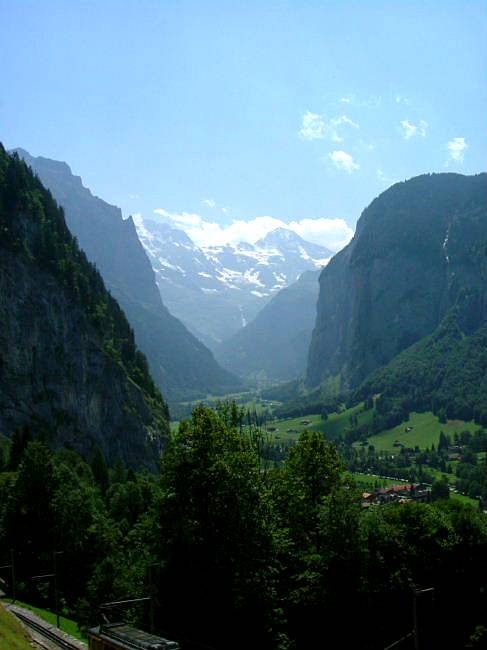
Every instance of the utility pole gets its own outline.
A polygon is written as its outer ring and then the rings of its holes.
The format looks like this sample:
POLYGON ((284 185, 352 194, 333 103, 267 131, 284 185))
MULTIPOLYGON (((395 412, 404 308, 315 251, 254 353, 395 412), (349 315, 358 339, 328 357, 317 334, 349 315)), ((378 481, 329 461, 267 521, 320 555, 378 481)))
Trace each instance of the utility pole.
POLYGON ((414 646, 415 650, 419 650, 419 641, 418 624, 417 601, 417 593, 414 589, 413 596, 413 624, 414 642, 414 646))
POLYGON ((14 552, 13 548, 10 549, 11 565, 12 587, 12 602, 15 603, 16 599, 16 590, 15 573, 14 556, 14 552))
POLYGON ((415 650, 420 650, 420 644, 418 620, 418 615, 417 600, 418 596, 426 593, 430 593, 434 592, 434 588, 433 588, 420 589, 422 590, 415 589, 413 593, 413 622, 414 646, 415 650))
POLYGON ((150 604, 150 631, 153 635, 154 631, 154 594, 153 577, 153 573, 152 569, 154 565, 150 564, 148 570, 149 568, 149 582, 150 604))
POLYGON ((142 598, 137 598, 100 604, 98 609, 103 617, 105 617, 107 623, 109 622, 107 614, 104 612, 110 612, 111 610, 120 609, 125 607, 129 607, 134 604, 148 601, 150 602, 152 601, 151 597, 140 597, 142 598))
POLYGON ((53 573, 34 576, 31 576, 33 580, 41 580, 53 579, 55 602, 56 625, 60 630, 60 617, 59 606, 58 583, 57 560, 57 556, 63 554, 63 551, 53 551, 53 573))
POLYGON ((419 619, 417 603, 417 597, 423 594, 435 592, 433 586, 432 588, 420 589, 413 589, 413 630, 388 646, 383 650, 391 650, 403 644, 404 641, 413 637, 414 645, 414 650, 420 650, 419 623, 419 619))
POLYGON ((11 563, 10 565, 6 565, 0 566, 0 570, 3 569, 11 569, 11 577, 12 599, 12 604, 14 604, 16 599, 16 591, 15 576, 14 553, 13 549, 10 549, 10 553, 11 563))
POLYGON ((55 602, 56 618, 57 626, 60 630, 60 620, 59 605, 58 593, 57 570, 57 561, 56 559, 57 555, 63 554, 63 551, 54 551, 53 553, 54 575, 53 573, 54 580, 55 602))

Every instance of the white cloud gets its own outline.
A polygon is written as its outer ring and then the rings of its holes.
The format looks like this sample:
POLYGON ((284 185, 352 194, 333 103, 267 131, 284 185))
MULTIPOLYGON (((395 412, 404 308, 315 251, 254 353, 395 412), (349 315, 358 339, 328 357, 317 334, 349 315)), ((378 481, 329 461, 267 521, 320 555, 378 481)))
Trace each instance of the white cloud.
POLYGON ((408 105, 410 104, 410 100, 406 97, 400 95, 396 95, 395 98, 395 102, 398 104, 403 104, 408 105))
POLYGON ((413 137, 418 136, 425 137, 428 125, 426 121, 422 120, 416 125, 407 120, 402 120, 400 124, 401 124, 401 132, 404 138, 404 139, 408 140, 413 137))
POLYGON ((213 199, 204 199, 202 202, 203 205, 210 208, 214 208, 216 205, 216 201, 213 199))
POLYGON ((359 142, 360 146, 369 151, 371 151, 375 150, 376 147, 375 144, 366 141, 362 139, 360 139, 359 142))
POLYGON ((192 213, 171 213, 163 209, 158 209, 153 211, 160 216, 164 221, 182 229, 198 246, 219 246, 241 242, 245 242, 253 244, 273 230, 280 227, 288 228, 300 235, 303 239, 323 245, 334 251, 339 250, 346 245, 353 235, 353 231, 343 219, 332 219, 324 218, 295 220, 288 223, 280 219, 269 216, 261 216, 247 221, 243 220, 236 220, 228 225, 221 225, 217 223, 204 220, 200 215, 192 213))
POLYGON ((396 183, 396 179, 387 176, 381 169, 377 169, 376 175, 379 182, 385 185, 390 186, 396 183))
POLYGON ((304 139, 308 140, 323 139, 325 136, 325 123, 323 119, 320 115, 308 111, 303 115, 302 122, 302 127, 299 132, 300 136, 304 139))
POLYGON ((128 197, 129 199, 134 200, 140 199, 140 195, 136 194, 129 194, 128 197))
POLYGON ((294 231, 307 241, 318 243, 329 248, 334 251, 338 251, 346 245, 353 236, 354 232, 343 219, 318 218, 314 219, 309 218, 297 221, 293 221, 288 224, 289 228, 294 231))
POLYGON ((339 127, 344 125, 356 129, 360 129, 359 124, 355 122, 345 114, 332 118, 328 120, 325 116, 307 111, 302 118, 302 127, 299 131, 299 135, 306 140, 327 139, 336 142, 342 142, 343 138, 339 133, 339 127))
POLYGON ((347 124, 357 129, 359 128, 359 125, 347 116, 345 115, 340 116, 340 117, 332 119, 331 122, 334 126, 337 126, 341 124, 347 124))
POLYGON ((359 164, 354 161, 352 156, 344 151, 338 150, 328 154, 328 156, 336 168, 347 172, 348 173, 352 173, 360 168, 359 164))
POLYGON ((360 98, 353 94, 349 94, 340 98, 340 102, 345 104, 363 108, 375 108, 379 106, 382 102, 382 96, 372 95, 365 97, 360 98))
POLYGON ((456 137, 447 143, 447 147, 449 154, 449 161, 451 161, 459 163, 463 163, 464 159, 464 155, 465 151, 468 147, 463 137, 456 137))

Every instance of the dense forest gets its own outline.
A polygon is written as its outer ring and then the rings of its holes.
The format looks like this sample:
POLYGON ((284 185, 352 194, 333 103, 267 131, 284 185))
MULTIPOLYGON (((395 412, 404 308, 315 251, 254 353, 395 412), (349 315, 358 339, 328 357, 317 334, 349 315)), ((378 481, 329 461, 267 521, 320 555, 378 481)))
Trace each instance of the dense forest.
POLYGON ((100 275, 87 260, 84 252, 79 249, 76 238, 72 236, 65 223, 63 212, 57 205, 50 194, 27 166, 16 154, 9 156, 0 144, 0 227, 2 231, 1 246, 13 251, 24 250, 29 258, 54 276, 63 286, 73 299, 82 304, 88 312, 91 323, 98 329, 105 339, 105 349, 124 365, 130 377, 153 397, 156 396, 156 389, 148 371, 146 360, 136 348, 132 331, 118 305, 106 290, 100 275), (19 215, 29 216, 29 226, 34 226, 30 233, 19 215))
MULTIPOLYGON (((440 497, 432 503, 413 502, 362 509, 360 492, 343 471, 343 463, 335 447, 318 432, 304 432, 282 464, 263 461, 260 429, 242 425, 242 414, 235 405, 223 404, 216 411, 202 406, 195 409, 190 420, 182 422, 162 458, 158 475, 128 471, 120 460, 108 468, 98 453, 88 463, 71 450, 51 451, 44 443, 18 435, 3 457, 0 478, 0 557, 8 560, 12 548, 17 575, 17 596, 29 602, 53 606, 52 584, 40 584, 30 578, 48 571, 58 550, 58 579, 62 608, 85 627, 98 621, 98 605, 119 598, 152 596, 155 629, 181 642, 184 648, 215 647, 308 648, 318 640, 339 642, 342 647, 383 648, 413 630, 412 608, 415 591, 419 633, 426 648, 482 648, 486 637, 487 520, 481 511, 440 497), (433 597, 418 592, 425 588, 434 588, 433 597)), ((123 614, 139 625, 150 627, 150 608, 135 608, 123 614)))
POLYGON ((482 327, 469 336, 460 327, 458 314, 456 310, 447 316, 434 333, 403 352, 386 366, 374 372, 354 394, 353 399, 360 400, 369 395, 381 394, 378 404, 383 415, 382 422, 377 424, 378 431, 400 421, 412 410, 430 410, 444 417, 466 420, 474 419, 483 426, 487 426, 487 394, 486 390, 487 352, 487 328, 482 327))
POLYGON ((119 305, 107 290, 97 269, 90 263, 66 225, 63 212, 39 180, 17 155, 8 155, 0 144, 0 314, 2 325, 0 336, 0 428, 2 434, 11 436, 18 428, 31 429, 55 445, 68 445, 85 454, 98 445, 106 457, 120 453, 128 464, 156 467, 160 448, 168 434, 168 408, 149 372, 146 358, 136 346, 132 329, 119 305))

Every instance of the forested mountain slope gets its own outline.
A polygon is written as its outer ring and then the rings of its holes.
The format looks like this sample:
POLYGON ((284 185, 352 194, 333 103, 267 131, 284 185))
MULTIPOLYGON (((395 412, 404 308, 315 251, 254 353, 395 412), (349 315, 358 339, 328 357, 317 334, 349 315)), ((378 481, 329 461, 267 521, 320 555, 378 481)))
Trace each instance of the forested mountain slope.
POLYGON ((468 176, 448 173, 425 175, 394 185, 376 199, 362 212, 353 241, 333 258, 321 274, 317 316, 308 358, 307 382, 310 387, 329 382, 344 388, 356 387, 373 371, 385 365, 400 352, 434 331, 453 307, 458 306, 458 320, 463 333, 470 334, 487 322, 487 274, 486 257, 487 235, 487 174, 468 176))
POLYGON ((67 225, 77 238, 88 259, 96 265, 113 296, 118 300, 134 330, 137 343, 147 357, 153 377, 165 396, 170 401, 201 396, 209 392, 227 391, 239 384, 235 378, 218 366, 211 352, 187 330, 179 320, 170 314, 162 302, 150 263, 138 238, 132 218, 123 220, 120 209, 94 196, 83 185, 80 178, 73 175, 67 164, 41 157, 33 157, 24 150, 18 149, 18 153, 34 171, 64 209, 67 225))
POLYGON ((443 419, 474 420, 483 426, 487 426, 487 324, 469 336, 462 330, 456 310, 448 315, 432 335, 426 337, 401 353, 388 364, 372 373, 354 394, 357 400, 373 395, 380 394, 380 399, 376 402, 378 411, 389 425, 394 425, 413 411, 431 410, 443 419))
POLYGON ((242 376, 250 375, 263 378, 284 380, 293 379, 302 374, 305 370, 308 350, 316 314, 316 304, 319 290, 318 279, 320 271, 305 271, 296 282, 285 288, 281 289, 250 323, 228 340, 223 342, 216 351, 217 360, 227 369, 242 376))
POLYGON ((156 466, 159 451, 168 433, 168 410, 149 373, 146 360, 136 347, 132 331, 120 307, 108 292, 98 271, 89 263, 66 226, 63 214, 48 191, 17 156, 10 157, 0 145, 0 431, 8 436, 23 426, 56 445, 67 445, 89 456, 98 445, 107 459, 114 460, 119 455, 130 465, 156 466))

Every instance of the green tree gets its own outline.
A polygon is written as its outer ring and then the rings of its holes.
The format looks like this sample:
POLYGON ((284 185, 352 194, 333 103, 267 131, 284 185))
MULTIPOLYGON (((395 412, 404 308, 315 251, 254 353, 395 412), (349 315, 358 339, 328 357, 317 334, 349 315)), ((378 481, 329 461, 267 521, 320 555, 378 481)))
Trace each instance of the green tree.
MULTIPOLYGON (((51 453, 47 446, 40 442, 29 442, 26 447, 18 470, 18 474, 8 502, 5 517, 6 541, 14 547, 17 555, 20 576, 30 577, 44 567, 51 567, 52 559, 52 551, 56 548, 54 497, 58 485, 51 453)), ((28 590, 33 591, 32 583, 28 582, 28 590)))
POLYGON ((450 495, 449 487, 448 482, 446 478, 442 478, 442 479, 434 481, 431 490, 431 497, 432 501, 436 501, 442 499, 449 499, 450 495))
POLYGON ((274 474, 274 500, 284 526, 289 529, 292 539, 305 549, 308 545, 311 538, 315 545, 318 550, 320 537, 318 524, 320 507, 324 497, 340 484, 343 464, 334 445, 325 441, 322 433, 306 429, 301 435, 296 445, 291 448, 288 458, 283 467, 274 474))
POLYGON ((276 638, 274 602, 275 564, 274 546, 275 542, 272 519, 254 438, 245 431, 240 432, 234 408, 220 409, 218 413, 202 406, 194 410, 190 421, 182 422, 172 443, 163 457, 161 484, 163 495, 157 507, 157 529, 160 535, 154 541, 153 557, 164 563, 161 581, 164 586, 159 595, 162 610, 169 621, 185 634, 218 646, 227 646, 231 635, 233 647, 272 647, 276 638))
POLYGON ((9 452, 9 457, 7 467, 9 471, 16 471, 22 459, 23 454, 28 443, 31 439, 30 430, 26 427, 15 430, 12 436, 9 452))
POLYGON ((109 478, 108 469, 102 452, 99 446, 97 446, 94 452, 91 464, 91 468, 93 473, 94 480, 99 487, 102 494, 104 495, 108 489, 109 483, 109 478))

